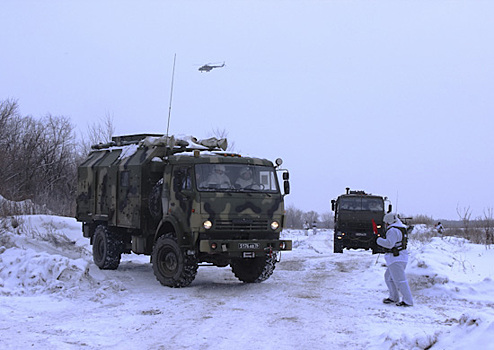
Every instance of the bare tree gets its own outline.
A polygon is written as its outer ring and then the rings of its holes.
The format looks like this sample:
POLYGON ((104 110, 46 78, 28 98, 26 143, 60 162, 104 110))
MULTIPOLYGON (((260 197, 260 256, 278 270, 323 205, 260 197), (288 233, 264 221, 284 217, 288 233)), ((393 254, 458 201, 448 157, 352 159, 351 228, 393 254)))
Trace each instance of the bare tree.
MULTIPOLYGON (((224 129, 217 128, 213 129, 211 133, 213 137, 219 138, 219 139, 223 138, 228 139, 228 132, 224 129)), ((235 142, 230 140, 228 140, 228 142, 227 151, 234 152, 236 152, 235 146, 235 142)))
POLYGON ((317 212, 313 211, 310 211, 303 214, 302 218, 304 222, 308 222, 311 226, 319 221, 319 215, 317 212))
POLYGON ((0 194, 7 199, 14 201, 20 201, 28 199, 35 204, 35 208, 43 208, 64 215, 69 215, 73 212, 76 181, 76 171, 73 127, 67 117, 56 117, 49 115, 39 120, 29 116, 23 117, 18 113, 16 101, 5 101, 0 103, 0 123, 2 127, 0 131, 0 151, 2 155, 0 159, 0 194))
POLYGON ((322 228, 333 228, 334 226, 334 216, 332 212, 325 212, 321 214, 320 222, 321 221, 322 228))
POLYGON ((294 229, 295 228, 299 229, 303 228, 303 224, 304 224, 302 217, 304 213, 303 212, 303 211, 297 208, 292 205, 289 205, 286 210, 286 227, 294 229))
POLYGON ((75 156, 76 152, 75 138, 73 127, 68 118, 64 117, 54 117, 49 115, 43 119, 44 131, 44 136, 40 143, 39 150, 39 176, 43 181, 44 185, 43 190, 38 191, 37 196, 44 196, 42 201, 59 213, 63 214, 67 214, 74 209, 72 204, 76 190, 77 165, 75 156))
POLYGON ((3 139, 2 158, 2 181, 3 185, 2 192, 11 199, 16 200, 22 200, 28 198, 38 184, 33 180, 38 169, 37 159, 39 153, 38 146, 43 133, 43 127, 41 123, 30 117, 22 117, 16 114, 11 116, 5 125, 6 132, 3 139))
POLYGON ((491 245, 494 244, 494 212, 493 208, 488 208, 484 210, 484 216, 482 220, 481 221, 483 230, 485 234, 485 243, 486 247, 490 248, 491 245))
POLYGON ((473 243, 480 244, 485 242, 485 238, 483 234, 482 230, 479 226, 480 218, 472 222, 471 217, 472 213, 469 206, 465 208, 457 208, 457 212, 461 220, 462 224, 462 228, 459 233, 460 236, 467 239, 473 243))
POLYGON ((7 124, 9 119, 16 115, 18 115, 18 106, 17 101, 9 99, 5 101, 0 101, 0 141, 4 139, 4 137, 5 133, 9 131, 6 127, 7 124))
POLYGON ((418 224, 423 224, 431 226, 434 225, 435 222, 432 216, 429 216, 421 214, 420 215, 416 215, 412 217, 414 218, 410 220, 410 223, 413 224, 417 225, 418 224))
POLYGON ((91 150, 91 146, 101 143, 106 143, 110 141, 114 135, 115 131, 114 122, 114 118, 112 114, 107 113, 104 118, 100 118, 99 121, 94 123, 87 126, 86 134, 82 137, 81 148, 80 152, 84 155, 88 154, 91 150))
POLYGON ((11 153, 12 144, 10 144, 12 132, 13 120, 18 118, 18 106, 16 101, 12 100, 7 100, 5 101, 0 101, 0 151, 2 155, 0 158, 0 193, 8 197, 10 191, 8 181, 12 175, 12 168, 14 160, 11 153))
POLYGON ((470 234, 471 228, 471 215, 472 215, 470 207, 466 207, 462 208, 457 207, 456 210, 459 217, 462 222, 463 226, 463 233, 465 238, 468 238, 470 234))

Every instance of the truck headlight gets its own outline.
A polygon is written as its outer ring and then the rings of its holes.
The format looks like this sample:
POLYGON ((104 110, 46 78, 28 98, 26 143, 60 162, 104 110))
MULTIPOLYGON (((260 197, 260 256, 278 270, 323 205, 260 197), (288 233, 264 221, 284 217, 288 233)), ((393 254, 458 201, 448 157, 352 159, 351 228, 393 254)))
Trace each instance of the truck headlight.
POLYGON ((272 221, 274 222, 271 222, 270 226, 272 230, 277 230, 279 227, 279 223, 276 221, 272 221))
POLYGON ((207 230, 211 229, 212 225, 212 222, 210 220, 206 220, 203 224, 203 227, 207 230))

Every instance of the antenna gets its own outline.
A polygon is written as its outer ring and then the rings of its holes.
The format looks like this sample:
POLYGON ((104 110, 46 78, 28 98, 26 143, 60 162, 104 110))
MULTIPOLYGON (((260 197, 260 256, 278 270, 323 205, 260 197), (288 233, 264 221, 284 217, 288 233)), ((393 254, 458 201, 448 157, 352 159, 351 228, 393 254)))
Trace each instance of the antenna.
POLYGON ((176 56, 176 52, 174 56, 173 67, 172 76, 170 94, 169 109, 167 126, 166 135, 167 139, 169 135, 169 129, 171 116, 172 100, 173 95, 174 77, 175 70, 176 56))
POLYGON ((395 211, 397 215, 398 213, 398 192, 397 190, 396 197, 396 206, 395 211))

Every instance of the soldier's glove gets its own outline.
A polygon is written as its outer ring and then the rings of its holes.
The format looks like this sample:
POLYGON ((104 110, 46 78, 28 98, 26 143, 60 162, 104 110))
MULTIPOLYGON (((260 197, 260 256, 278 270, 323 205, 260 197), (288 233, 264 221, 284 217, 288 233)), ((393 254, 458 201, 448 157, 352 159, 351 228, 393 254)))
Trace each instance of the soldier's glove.
POLYGON ((378 236, 376 234, 373 239, 371 241, 371 248, 372 248, 376 249, 374 248, 378 247, 377 240, 378 236))

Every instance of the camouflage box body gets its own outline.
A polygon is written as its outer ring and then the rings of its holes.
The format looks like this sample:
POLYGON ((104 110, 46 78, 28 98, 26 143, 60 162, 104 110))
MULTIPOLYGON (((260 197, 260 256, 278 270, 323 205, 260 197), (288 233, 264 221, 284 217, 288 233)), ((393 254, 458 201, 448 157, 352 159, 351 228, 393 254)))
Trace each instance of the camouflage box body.
POLYGON ((385 213, 385 197, 368 194, 363 191, 351 191, 347 187, 347 193, 340 196, 335 200, 332 201, 332 208, 335 213, 334 240, 334 253, 342 253, 344 249, 371 249, 373 253, 379 253, 384 252, 382 248, 375 244, 376 235, 374 231, 377 230, 378 234, 384 235, 385 231, 383 220, 385 213))
POLYGON ((91 239, 95 263, 102 268, 117 268, 121 253, 134 252, 140 254, 152 255, 153 266, 155 273, 162 284, 179 287, 189 284, 195 275, 198 263, 205 262, 220 266, 231 265, 237 277, 246 282, 258 282, 268 277, 273 271, 277 253, 283 250, 291 250, 291 241, 279 240, 284 221, 284 196, 280 190, 274 165, 271 161, 210 150, 218 147, 191 146, 183 141, 177 146, 174 141, 157 135, 134 135, 114 139, 113 143, 98 146, 78 168, 77 220, 83 221, 83 235, 91 239), (247 177, 246 172, 250 173, 252 185, 242 186, 235 181, 242 176, 247 177), (175 271, 175 265, 186 265, 177 269, 194 270, 190 273, 175 271), (263 274, 252 279, 252 269, 261 270, 260 264, 263 271, 254 275, 263 274), (163 251, 156 253, 156 247, 162 246, 163 251), (218 177, 222 177, 226 183, 218 183, 218 177))

